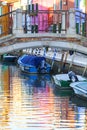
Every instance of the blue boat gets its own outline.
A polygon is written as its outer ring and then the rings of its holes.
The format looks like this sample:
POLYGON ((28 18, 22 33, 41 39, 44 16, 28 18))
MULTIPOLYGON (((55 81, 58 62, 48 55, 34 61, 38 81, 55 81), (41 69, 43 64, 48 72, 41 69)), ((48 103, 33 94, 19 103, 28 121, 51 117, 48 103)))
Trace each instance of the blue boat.
POLYGON ((19 56, 18 62, 19 68, 20 66, 21 71, 29 73, 42 73, 40 74, 46 73, 50 73, 51 71, 51 65, 50 64, 46 62, 46 58, 41 56, 29 55, 24 55, 20 57, 19 56))

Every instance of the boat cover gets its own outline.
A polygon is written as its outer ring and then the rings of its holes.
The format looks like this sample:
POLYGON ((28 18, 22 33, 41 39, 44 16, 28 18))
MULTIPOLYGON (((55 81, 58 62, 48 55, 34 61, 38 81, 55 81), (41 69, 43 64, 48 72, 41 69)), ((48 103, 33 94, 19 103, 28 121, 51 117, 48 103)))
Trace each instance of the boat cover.
POLYGON ((25 55, 25 57, 24 55, 22 59, 21 57, 21 62, 24 64, 30 65, 38 67, 40 65, 41 61, 46 60, 46 58, 44 57, 38 56, 32 55, 34 56, 29 55, 25 55))

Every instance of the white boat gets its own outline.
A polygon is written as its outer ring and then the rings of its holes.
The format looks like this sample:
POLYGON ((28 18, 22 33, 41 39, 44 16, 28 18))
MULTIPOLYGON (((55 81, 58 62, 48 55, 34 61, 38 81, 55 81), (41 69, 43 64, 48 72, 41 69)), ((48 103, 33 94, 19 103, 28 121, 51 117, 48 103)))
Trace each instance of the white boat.
POLYGON ((76 94, 81 97, 86 97, 87 99, 87 81, 82 81, 80 82, 71 83, 70 86, 71 87, 72 87, 75 93, 76 94))
POLYGON ((79 75, 75 75, 75 73, 71 71, 69 73, 65 74, 58 74, 53 76, 53 79, 58 88, 63 89, 71 89, 70 84, 73 82, 82 81, 87 80, 85 77, 79 75))

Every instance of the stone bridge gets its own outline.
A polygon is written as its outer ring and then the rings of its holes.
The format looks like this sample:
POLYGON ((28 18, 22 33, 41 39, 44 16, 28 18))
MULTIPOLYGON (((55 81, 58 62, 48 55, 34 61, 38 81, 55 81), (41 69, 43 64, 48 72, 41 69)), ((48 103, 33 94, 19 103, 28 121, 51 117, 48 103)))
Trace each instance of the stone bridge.
MULTIPOLYGON (((42 33, 24 33, 24 31, 22 25, 22 13, 20 9, 19 9, 15 12, 14 12, 13 29, 13 34, 7 35, 9 36, 5 36, 1 38, 0 39, 0 55, 4 55, 2 54, 12 52, 20 50, 27 48, 39 48, 44 47, 57 48, 61 48, 63 50, 71 50, 79 52, 85 54, 87 54, 87 47, 86 49, 87 43, 87 38, 81 35, 77 34, 76 35, 75 20, 75 15, 73 11, 70 12, 69 27, 66 32, 64 31, 63 31, 60 33, 42 33)), ((65 24, 66 23, 62 23, 62 28, 64 28, 65 24)), ((64 21, 64 17, 63 15, 63 19, 64 21)))
POLYGON ((20 50, 30 48, 39 48, 44 47, 57 48, 61 48, 63 50, 71 50, 79 52, 85 54, 87 54, 86 42, 86 38, 77 35, 73 36, 72 37, 66 34, 58 34, 60 35, 56 34, 50 33, 47 33, 43 34, 25 34, 9 35, 4 37, 0 39, 0 52, 1 56, 2 54, 11 52, 20 50))

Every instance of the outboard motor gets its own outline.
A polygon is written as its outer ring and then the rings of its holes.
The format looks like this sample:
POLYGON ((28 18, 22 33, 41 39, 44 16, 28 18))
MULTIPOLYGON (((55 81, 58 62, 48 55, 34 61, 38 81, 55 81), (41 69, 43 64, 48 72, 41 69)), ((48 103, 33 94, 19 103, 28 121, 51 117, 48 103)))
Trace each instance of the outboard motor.
POLYGON ((78 79, 76 75, 73 71, 70 71, 68 74, 70 81, 75 82, 79 81, 78 80, 78 79))

